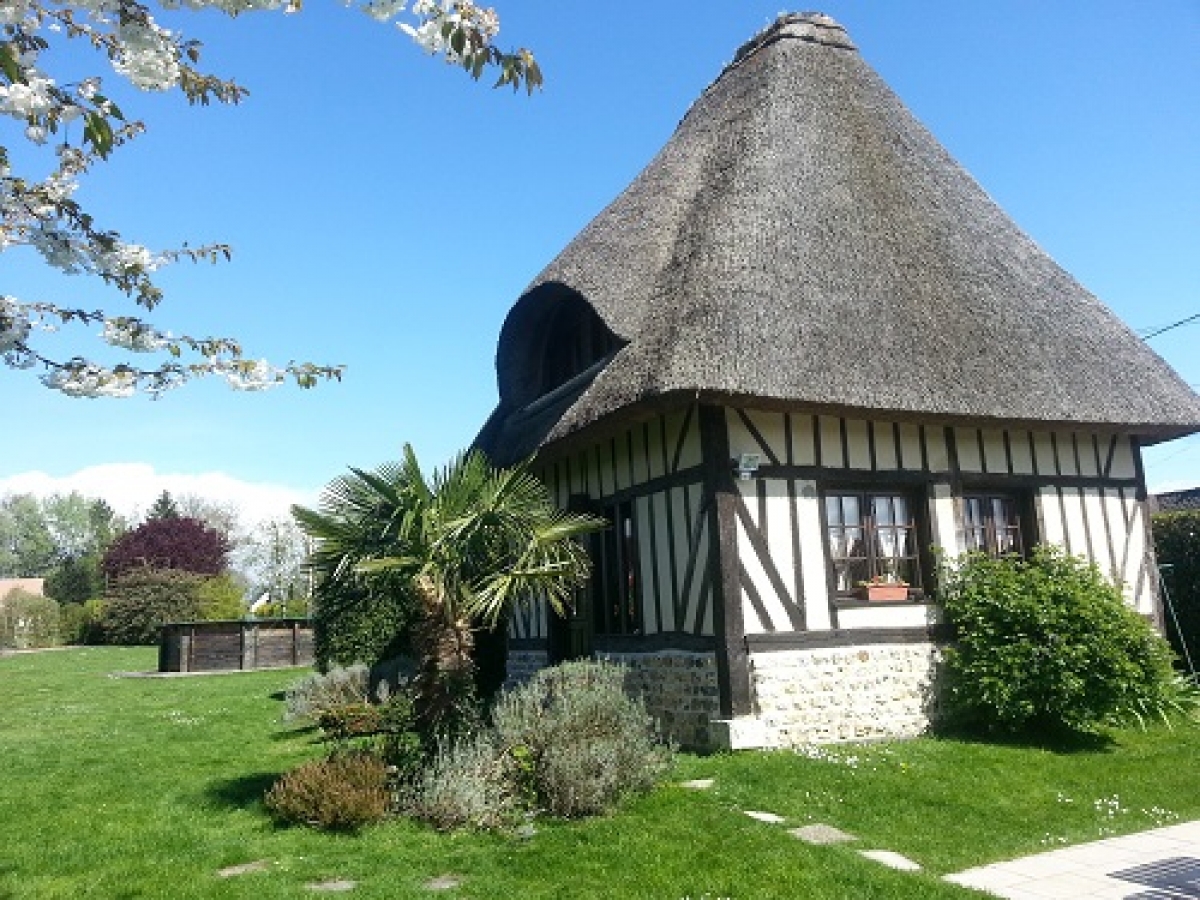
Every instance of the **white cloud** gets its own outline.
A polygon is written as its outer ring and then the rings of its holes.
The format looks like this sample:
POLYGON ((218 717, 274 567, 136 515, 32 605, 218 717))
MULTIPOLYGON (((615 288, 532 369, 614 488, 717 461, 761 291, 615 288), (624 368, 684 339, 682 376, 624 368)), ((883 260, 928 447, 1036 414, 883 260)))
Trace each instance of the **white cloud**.
POLYGON ((0 495, 12 493, 28 493, 40 496, 78 492, 87 497, 104 499, 119 513, 136 521, 165 489, 175 496, 196 495, 208 500, 230 505, 238 509, 244 526, 268 519, 288 517, 292 503, 314 505, 317 493, 275 484, 246 482, 221 472, 208 472, 196 474, 159 473, 148 463, 114 463, 87 467, 65 477, 54 477, 37 470, 0 479, 0 495))

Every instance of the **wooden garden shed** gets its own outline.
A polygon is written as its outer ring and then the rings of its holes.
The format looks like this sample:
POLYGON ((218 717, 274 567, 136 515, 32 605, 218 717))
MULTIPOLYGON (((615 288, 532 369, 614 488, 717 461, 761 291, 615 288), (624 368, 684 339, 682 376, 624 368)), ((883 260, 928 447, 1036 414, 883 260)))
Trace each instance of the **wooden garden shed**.
POLYGON ((612 524, 593 541, 594 577, 569 622, 532 608, 511 622, 509 668, 520 673, 570 655, 597 655, 623 660, 655 713, 685 743, 744 747, 915 734, 928 725, 940 641, 933 551, 1021 552, 1048 542, 1095 561, 1142 614, 1158 617, 1140 448, 1200 430, 1200 399, 1156 354, 1015 225, 866 64, 842 27, 825 15, 785 15, 745 45, 687 113, 669 141, 632 184, 577 236, 518 299, 501 330, 497 354, 499 402, 476 442, 500 465, 537 453, 537 465, 562 505, 599 512, 612 524), (867 596, 864 581, 890 585, 890 600, 867 596))

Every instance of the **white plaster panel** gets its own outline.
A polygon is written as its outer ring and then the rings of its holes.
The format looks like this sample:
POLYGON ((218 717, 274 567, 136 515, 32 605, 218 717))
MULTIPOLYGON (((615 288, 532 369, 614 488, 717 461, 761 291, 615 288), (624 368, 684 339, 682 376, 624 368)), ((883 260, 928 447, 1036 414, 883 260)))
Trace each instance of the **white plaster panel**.
POLYGON ((687 621, 694 624, 697 620, 698 610, 703 593, 705 567, 708 565, 709 551, 708 528, 708 519, 701 510, 702 488, 698 485, 692 485, 685 488, 690 501, 693 518, 699 517, 701 522, 697 552, 697 562, 690 595, 687 599, 687 621))
POLYGON ((1089 433, 1076 433, 1074 436, 1078 449, 1080 475, 1087 477, 1098 477, 1099 469, 1097 464, 1096 447, 1093 435, 1089 433))
POLYGON ((1136 470, 1132 445, 1132 438, 1125 436, 1120 436, 1117 440, 1111 469, 1109 476, 1113 478, 1136 478, 1136 470))
POLYGON ((930 504, 932 515, 932 533, 934 545, 939 548, 949 557, 957 556, 962 550, 959 535, 955 502, 949 485, 936 484, 932 486, 930 504))
POLYGON ((911 603, 909 604, 881 604, 874 606, 839 609, 838 614, 839 627, 849 629, 887 627, 922 627, 936 621, 936 607, 911 603))
POLYGON ((921 470, 923 466, 919 426, 913 423, 903 422, 898 425, 900 436, 901 458, 899 462, 901 468, 908 470, 921 470))
POLYGON ((827 416, 819 416, 821 456, 822 466, 830 468, 845 468, 847 464, 844 457, 841 436, 841 420, 835 417, 827 416))
POLYGON ((848 419, 846 423, 848 458, 848 468, 869 470, 871 466, 868 427, 866 420, 848 419))
POLYGON ((638 590, 644 634, 658 633, 659 627, 659 617, 657 609, 658 599, 655 589, 655 561, 651 546, 652 523, 650 517, 650 497, 640 497, 633 500, 633 513, 635 521, 635 531, 637 538, 638 590))
POLYGON ((876 469, 891 471, 899 468, 899 463, 896 457, 895 424, 890 422, 878 422, 874 424, 876 460, 876 469))
MULTIPOLYGON (((650 498, 651 515, 657 552, 655 561, 662 599, 663 630, 674 631, 680 628, 676 621, 675 612, 675 598, 679 589, 672 579, 671 558, 675 550, 668 527, 668 511, 669 497, 666 492, 658 492, 650 498)), ((687 523, 678 522, 677 528, 686 529, 687 523)))
POLYGON ((999 429, 983 429, 984 460, 987 472, 992 473, 1002 473, 1007 474, 1009 470, 1008 455, 1005 448, 1003 431, 999 429))
POLYGON ((983 463, 980 452, 978 430, 971 428, 955 428, 954 432, 958 463, 960 471, 976 473, 983 471, 983 463))
POLYGON ((1079 468, 1076 463, 1075 452, 1071 432, 1055 432, 1055 436, 1060 474, 1067 476, 1078 476, 1079 468))
MULTIPOLYGON (((794 568, 795 562, 793 554, 791 501, 788 495, 788 484, 786 480, 773 479, 766 481, 767 500, 768 546, 770 556, 783 583, 787 588, 789 596, 794 592, 794 568)), ((785 618, 776 626, 784 630, 790 630, 792 626, 785 613, 785 618)), ((794 598, 798 604, 800 598, 794 598)))
POLYGON ((1040 537, 1044 543, 1065 548, 1065 526, 1063 521, 1061 508, 1057 491, 1053 488, 1042 488, 1037 497, 1038 508, 1044 532, 1040 537))
POLYGON ((782 413, 747 410, 746 414, 760 434, 769 449, 776 459, 786 462, 786 439, 784 433, 784 418, 782 413))
POLYGON ((1148 613, 1152 611, 1153 607, 1150 593, 1146 582, 1148 574, 1146 565, 1147 551, 1145 536, 1144 503, 1134 500, 1130 505, 1131 514, 1127 539, 1125 580, 1126 584, 1126 596, 1133 607, 1139 612, 1148 613))
POLYGON ((1049 433, 1043 432, 1034 432, 1035 457, 1037 473, 1041 475, 1053 475, 1057 473, 1053 447, 1049 433))
POLYGON ((619 435, 609 443, 612 449, 614 475, 613 480, 617 490, 623 490, 633 486, 628 437, 627 432, 619 435))
MULTIPOLYGON (((767 618, 763 621, 751 602, 749 594, 743 587, 742 593, 744 622, 746 633, 761 633, 775 630, 790 631, 790 624, 782 603, 778 597, 753 547, 740 519, 737 524, 737 537, 738 557, 760 599, 767 618)), ((751 511, 751 518, 756 519, 757 498, 754 493, 755 482, 738 482, 739 490, 751 511)))
POLYGON ((813 418, 809 415, 792 415, 790 419, 792 438, 793 464, 800 466, 808 466, 815 465, 816 458, 814 441, 813 418))
POLYGON ((1086 519, 1090 535, 1094 562, 1104 574, 1110 578, 1119 578, 1112 550, 1114 544, 1105 526, 1107 509, 1101 491, 1095 488, 1084 488, 1082 500, 1086 514, 1086 519))
POLYGON ((796 504, 801 556, 803 561, 803 607, 806 612, 806 622, 809 629, 826 630, 830 628, 828 573, 826 568, 825 545, 825 536, 821 528, 820 505, 815 482, 802 480, 796 482, 796 504))
MULTIPOLYGON (((680 468, 685 469, 700 465, 702 458, 698 421, 700 416, 694 411, 689 422, 680 458, 680 468)), ((674 429, 668 428, 668 434, 678 434, 683 425, 684 419, 684 414, 680 412, 677 416, 678 424, 674 429)), ((674 443, 671 447, 672 457, 674 452, 674 443)))
POLYGON ((1030 447, 1028 431, 1013 431, 1009 434, 1013 473, 1020 475, 1029 475, 1034 473, 1033 464, 1033 459, 1030 447))
POLYGON ((746 427, 741 418, 735 410, 726 410, 726 421, 731 458, 736 459, 743 453, 750 453, 763 454, 761 447, 746 427))
MULTIPOLYGON (((673 530, 673 549, 678 580, 674 597, 679 607, 678 621, 682 623, 687 621, 686 611, 688 598, 684 595, 690 551, 689 546, 694 525, 693 519, 688 516, 685 502, 686 492, 684 488, 680 487, 668 491, 668 501, 671 505, 673 530)), ((693 506, 691 512, 693 517, 698 514, 693 506)), ((698 566, 694 578, 701 576, 698 566)))
MULTIPOLYGON (((950 467, 948 448, 946 442, 944 429, 939 426, 927 426, 925 430, 925 439, 929 470, 933 472, 948 472, 950 467)), ((917 465, 919 468, 919 456, 917 465)))
POLYGON ((1063 507, 1065 516, 1066 537, 1068 548, 1071 554, 1077 556, 1086 556, 1088 548, 1088 538, 1084 516, 1082 498, 1078 489, 1070 488, 1062 488, 1063 507))

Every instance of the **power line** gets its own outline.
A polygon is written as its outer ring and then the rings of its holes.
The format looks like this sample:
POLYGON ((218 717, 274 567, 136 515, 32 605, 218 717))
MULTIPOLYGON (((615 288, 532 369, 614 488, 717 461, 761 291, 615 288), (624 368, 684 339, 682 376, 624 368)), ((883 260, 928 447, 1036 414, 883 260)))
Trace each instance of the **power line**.
POLYGON ((1145 341, 1184 325, 1200 319, 1200 312, 1168 325, 1158 328, 1143 336, 1143 340, 1145 341))

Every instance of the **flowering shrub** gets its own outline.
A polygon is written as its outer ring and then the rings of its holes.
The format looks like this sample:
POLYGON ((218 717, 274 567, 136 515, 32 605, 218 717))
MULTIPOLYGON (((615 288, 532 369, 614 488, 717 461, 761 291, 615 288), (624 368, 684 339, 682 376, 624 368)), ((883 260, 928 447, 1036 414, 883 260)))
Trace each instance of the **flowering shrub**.
MULTIPOLYGON (((149 311, 163 299, 153 273, 180 259, 216 261, 230 257, 230 247, 220 244, 154 252, 99 225, 74 197, 82 174, 146 130, 142 122, 131 120, 102 92, 102 78, 96 75, 61 84, 42 67, 64 40, 89 44, 107 59, 113 71, 143 91, 179 90, 193 103, 238 103, 247 93, 241 86, 199 71, 200 44, 161 24, 155 16, 181 9, 214 9, 233 16, 254 10, 299 11, 301 0, 161 0, 161 12, 138 0, 6 0, 0 8, 0 115, 16 119, 33 148, 53 143, 54 158, 44 179, 15 174, 8 147, 0 145, 0 253, 20 245, 34 249, 47 265, 66 273, 95 275, 149 311)), ((283 368, 247 357, 233 338, 200 338, 171 334, 141 319, 0 295, 0 356, 11 368, 43 367, 43 384, 74 397, 126 397, 141 389, 157 394, 204 374, 222 377, 237 390, 264 390, 291 378, 304 388, 341 375, 341 367, 290 363, 283 368), (164 352, 169 361, 148 369, 126 362, 109 365, 77 357, 65 361, 45 356, 30 343, 35 331, 52 331, 69 322, 100 326, 101 341, 131 353, 164 352)), ((424 49, 462 67, 477 79, 488 66, 499 70, 497 84, 534 88, 542 82, 536 62, 526 50, 504 54, 491 44, 500 27, 495 12, 467 0, 416 0, 402 30, 424 49)), ((406 0, 364 0, 361 9, 384 23, 406 12, 406 0)), ((17 158, 37 158, 34 150, 17 158)))
POLYGON ((968 553, 945 571, 941 596, 948 622, 956 628, 956 641, 946 652, 946 721, 950 726, 985 731, 1026 732, 1092 729, 1109 719, 1125 716, 1166 713, 1178 700, 1178 687, 1173 677, 1170 649, 1147 622, 1125 604, 1120 592, 1092 566, 1052 548, 1040 547, 1028 561, 968 553))
POLYGON ((264 805, 276 820, 284 823, 305 824, 321 829, 354 831, 384 819, 390 811, 392 800, 386 764, 379 755, 368 751, 356 750, 336 753, 324 759, 304 764, 281 777, 264 796, 264 805))

